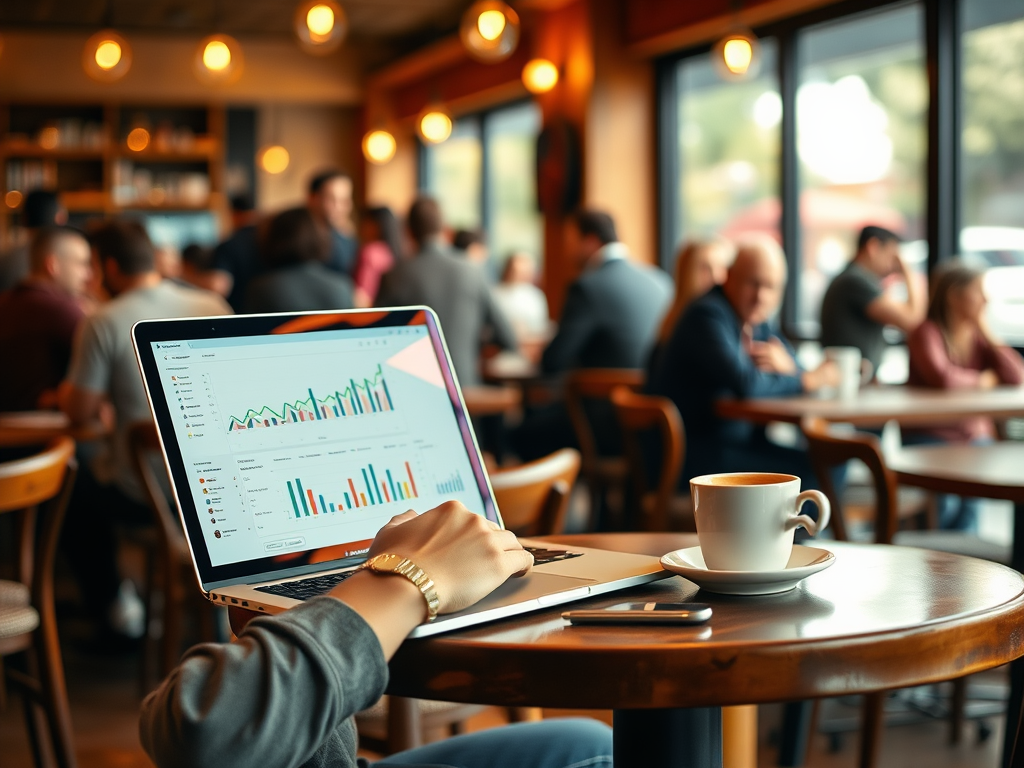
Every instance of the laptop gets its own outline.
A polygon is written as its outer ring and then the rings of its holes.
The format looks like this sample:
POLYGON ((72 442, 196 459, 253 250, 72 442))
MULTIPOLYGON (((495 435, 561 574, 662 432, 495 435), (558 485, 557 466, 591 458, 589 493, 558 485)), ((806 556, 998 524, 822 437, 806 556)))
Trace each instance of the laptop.
MULTIPOLYGON (((133 341, 155 421, 171 485, 201 589, 210 601, 273 614, 325 593, 353 573, 364 560, 376 532, 392 517, 411 508, 421 513, 453 498, 498 525, 503 525, 436 315, 427 307, 140 321, 132 329, 133 341)), ((526 577, 510 579, 489 596, 465 611, 441 616, 414 629, 412 637, 428 636, 669 577, 654 557, 554 545, 525 539, 521 543, 534 551, 535 566, 526 577)))

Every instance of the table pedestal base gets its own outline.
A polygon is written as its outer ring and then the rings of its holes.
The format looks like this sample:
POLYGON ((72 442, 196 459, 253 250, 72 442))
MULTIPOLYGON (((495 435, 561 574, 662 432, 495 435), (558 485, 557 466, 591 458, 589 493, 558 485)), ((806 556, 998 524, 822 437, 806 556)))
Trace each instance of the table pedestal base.
POLYGON ((650 768, 657 765, 666 768, 722 768, 722 713, 719 707, 707 708, 669 709, 615 710, 613 722, 613 744, 614 764, 616 768, 650 768))

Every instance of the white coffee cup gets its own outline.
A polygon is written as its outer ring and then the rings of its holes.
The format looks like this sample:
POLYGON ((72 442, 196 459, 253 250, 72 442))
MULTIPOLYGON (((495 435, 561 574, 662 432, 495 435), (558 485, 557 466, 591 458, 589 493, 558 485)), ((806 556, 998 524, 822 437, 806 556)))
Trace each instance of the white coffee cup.
POLYGON ((837 396, 844 399, 852 399, 856 396, 861 386, 870 381, 873 371, 871 362, 862 358, 862 354, 857 347, 847 346, 830 346, 823 350, 825 359, 835 363, 840 372, 840 381, 837 391, 837 396))
POLYGON ((830 505, 825 495, 816 490, 800 491, 801 478, 788 474, 747 472, 705 475, 690 480, 697 532, 704 561, 709 570, 748 571, 779 571, 785 568, 791 556, 795 529, 802 526, 812 535, 827 527, 830 519, 830 505), (814 501, 819 510, 819 521, 799 513, 804 501, 814 501))

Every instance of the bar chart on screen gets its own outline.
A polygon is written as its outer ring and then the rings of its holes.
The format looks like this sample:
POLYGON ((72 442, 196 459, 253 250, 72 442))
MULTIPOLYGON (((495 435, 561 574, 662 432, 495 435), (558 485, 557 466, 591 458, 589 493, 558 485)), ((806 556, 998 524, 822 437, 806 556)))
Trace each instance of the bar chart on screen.
POLYGON ((379 507, 408 501, 420 497, 412 467, 407 460, 399 464, 395 462, 368 462, 351 472, 334 473, 331 477, 304 481, 300 475, 284 481, 291 506, 289 511, 296 519, 344 514, 358 510, 366 512, 372 507, 379 507))
POLYGON ((227 431, 232 432, 280 427, 288 425, 367 417, 392 412, 396 410, 382 367, 378 364, 372 378, 362 377, 358 380, 353 377, 338 381, 332 392, 315 391, 313 387, 309 387, 295 399, 278 404, 249 405, 247 409, 239 415, 231 415, 228 420, 227 431))

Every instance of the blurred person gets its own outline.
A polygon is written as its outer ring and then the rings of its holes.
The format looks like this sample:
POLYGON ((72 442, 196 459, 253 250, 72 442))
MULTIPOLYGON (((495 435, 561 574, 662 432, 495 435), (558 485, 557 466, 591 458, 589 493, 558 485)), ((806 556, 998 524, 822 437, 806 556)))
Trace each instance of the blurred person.
POLYGON ((168 244, 155 245, 155 268, 162 278, 174 281, 180 285, 186 285, 186 281, 182 280, 182 254, 175 246, 168 244))
MULTIPOLYGON (((594 210, 580 210, 575 214, 567 231, 566 251, 579 270, 579 276, 569 287, 556 334, 542 354, 541 371, 548 375, 561 375, 573 370, 592 368, 643 368, 655 339, 659 322, 670 303, 672 292, 670 279, 658 268, 633 262, 626 246, 619 241, 614 221, 608 213, 594 210)), ((524 461, 534 460, 561 448, 578 446, 566 405, 559 401, 530 412, 513 436, 514 447, 524 461)), ((611 455, 620 451, 617 423, 611 402, 587 401, 586 406, 600 454, 611 455)))
MULTIPOLYGON (((176 670, 143 702, 139 730, 141 743, 158 768, 177 766, 232 768, 258 764, 342 768, 371 767, 357 756, 357 734, 352 715, 379 700, 388 682, 388 662, 409 633, 428 616, 423 593, 405 577, 362 570, 327 593, 280 614, 254 618, 232 643, 198 645, 187 653, 176 670)), ((368 555, 392 554, 409 560, 426 573, 435 586, 441 614, 455 612, 476 603, 508 579, 530 571, 532 558, 512 535, 453 501, 418 516, 413 510, 395 517, 377 533, 368 555)), ((376 768, 461 766, 465 768, 611 768, 612 759, 611 729, 592 719, 557 719, 531 723, 520 723, 451 738, 392 755, 372 765, 376 768)))
POLYGON ((353 206, 353 181, 348 174, 336 169, 321 171, 310 180, 308 191, 308 208, 318 222, 325 227, 330 236, 328 255, 326 263, 329 268, 348 276, 352 275, 356 267, 357 247, 352 220, 353 206))
POLYGON ((834 278, 825 293, 821 309, 821 347, 838 346, 856 347, 871 364, 874 374, 878 371, 885 347, 883 328, 891 325, 908 334, 924 319, 926 298, 914 276, 899 255, 900 239, 895 233, 878 226, 866 226, 860 232, 855 256, 846 268, 834 278), (883 287, 883 281, 891 276, 897 276, 906 288, 906 299, 896 298, 883 287))
POLYGON ((0 295, 0 359, 7 361, 8 372, 0 378, 0 411, 26 411, 55 405, 54 391, 67 372, 75 330, 84 316, 82 302, 92 278, 92 258, 88 242, 80 231, 64 226, 51 226, 36 230, 30 250, 30 273, 18 285, 0 295))
POLYGON ((480 351, 486 341, 505 349, 516 349, 515 333, 496 302, 480 270, 465 260, 454 256, 443 240, 443 221, 440 207, 435 198, 421 195, 413 204, 408 215, 408 230, 417 250, 413 257, 399 262, 382 279, 376 305, 381 307, 426 304, 438 314, 455 369, 462 386, 476 386, 481 382, 480 351))
POLYGON ((495 280, 495 272, 490 259, 490 254, 485 235, 481 229, 459 229, 452 235, 452 247, 456 255, 459 255, 478 267, 483 273, 488 282, 493 284, 495 280))
POLYGON ((269 221, 261 239, 261 253, 264 271, 249 282, 244 304, 246 313, 258 313, 348 309, 354 306, 352 281, 346 276, 331 270, 324 263, 328 254, 328 235, 305 207, 288 210, 278 214, 269 221))
POLYGON ((714 287, 724 283, 730 266, 735 256, 735 246, 723 237, 704 240, 693 240, 686 242, 677 255, 674 271, 675 295, 673 302, 662 322, 658 336, 658 344, 666 344, 674 331, 679 319, 692 302, 704 295, 714 287))
POLYGON ((225 297, 236 313, 241 311, 249 281, 261 270, 258 245, 258 217, 252 197, 247 194, 233 196, 230 200, 232 228, 232 234, 214 248, 207 284, 200 285, 225 297))
POLYGON ((388 206, 370 207, 360 221, 360 240, 362 244, 359 252, 354 276, 355 290, 355 305, 362 308, 372 306, 379 290, 381 278, 393 267, 396 261, 404 258, 405 249, 400 225, 397 218, 388 206))
POLYGON ((817 484, 805 451, 769 442, 763 426, 717 417, 715 410, 716 401, 724 397, 745 398, 774 397, 806 393, 837 384, 839 376, 834 363, 828 362, 809 372, 799 368, 790 345, 778 335, 773 320, 783 297, 787 269, 784 255, 775 241, 767 237, 741 241, 724 283, 692 302, 683 314, 648 381, 648 392, 670 398, 678 406, 686 431, 687 446, 683 481, 707 473, 758 471, 790 473, 802 477, 804 489, 817 484))
POLYGON ((134 221, 112 219, 92 234, 92 247, 102 269, 104 284, 113 298, 81 322, 75 338, 67 377, 61 388, 60 405, 75 426, 87 427, 109 419, 112 432, 89 464, 81 466, 62 534, 64 549, 91 615, 99 621, 100 640, 141 636, 145 617, 128 581, 123 584, 118 572, 114 521, 149 523, 151 514, 130 453, 126 435, 132 423, 151 420, 150 410, 129 333, 133 324, 144 319, 205 316, 231 313, 223 298, 209 292, 178 286, 156 272, 154 248, 142 224, 134 221))
POLYGON ((520 343, 545 339, 551 324, 546 294, 536 285, 536 269, 534 260, 529 254, 520 251, 511 253, 506 260, 500 282, 492 289, 495 300, 512 325, 520 343))
MULTIPOLYGON (((942 266, 935 275, 926 319, 907 339, 910 365, 908 385, 944 389, 988 389, 1001 385, 1020 385, 1024 380, 1024 362, 1018 352, 1006 345, 992 334, 984 320, 984 310, 987 303, 983 285, 983 273, 957 260, 942 266)), ((978 417, 955 424, 902 430, 906 444, 948 443, 966 444, 991 442, 997 436, 992 418, 978 417)), ((978 500, 939 495, 939 527, 961 530, 976 530, 978 500)))
POLYGON ((232 284, 231 278, 220 271, 213 269, 213 250, 207 247, 195 243, 191 243, 183 248, 180 255, 181 261, 180 277, 186 284, 212 291, 222 296, 227 296, 231 290, 232 284))
POLYGON ((15 286, 32 271, 30 251, 32 242, 37 232, 44 227, 62 226, 67 224, 68 216, 67 211, 61 206, 56 191, 37 189, 26 194, 23 202, 22 215, 23 239, 8 250, 0 253, 0 291, 5 291, 15 286))

